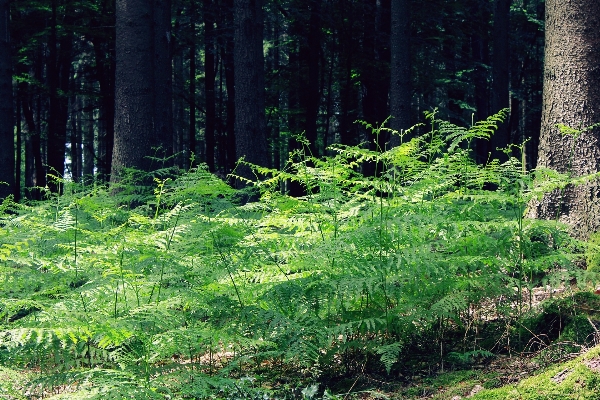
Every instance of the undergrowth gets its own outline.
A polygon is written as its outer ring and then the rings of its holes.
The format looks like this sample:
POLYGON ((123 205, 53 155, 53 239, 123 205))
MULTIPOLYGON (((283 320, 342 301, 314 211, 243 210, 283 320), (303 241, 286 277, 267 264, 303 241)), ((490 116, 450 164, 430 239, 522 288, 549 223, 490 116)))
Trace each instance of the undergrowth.
MULTIPOLYGON (((3 201, 0 234, 0 374, 20 377, 0 382, 0 395, 10 398, 138 398, 142 399, 235 398, 307 398, 333 396, 339 380, 368 373, 390 378, 418 368, 442 369, 522 348, 532 337, 509 335, 531 309, 533 288, 541 286, 587 285, 593 273, 577 267, 585 249, 558 222, 523 219, 529 200, 568 183, 568 177, 555 174, 543 185, 534 185, 536 175, 549 176, 549 171, 526 171, 518 157, 501 164, 495 159, 482 166, 473 162, 472 145, 476 139, 487 139, 506 116, 505 111, 465 129, 427 115, 427 127, 416 127, 398 147, 373 151, 357 146, 331 145, 332 157, 315 158, 301 149, 290 155, 289 165, 283 172, 252 166, 260 180, 246 183, 260 191, 260 201, 244 203, 249 197, 228 186, 201 166, 180 174, 164 169, 151 175, 155 186, 146 191, 134 182, 148 182, 148 176, 135 171, 118 191, 100 186, 85 188, 64 181, 64 196, 50 195, 42 202, 22 204, 3 201), (293 181, 303 186, 306 195, 293 198, 282 192, 293 181), (373 174, 360 173, 368 163, 373 174)), ((376 137, 389 129, 364 125, 376 137)))

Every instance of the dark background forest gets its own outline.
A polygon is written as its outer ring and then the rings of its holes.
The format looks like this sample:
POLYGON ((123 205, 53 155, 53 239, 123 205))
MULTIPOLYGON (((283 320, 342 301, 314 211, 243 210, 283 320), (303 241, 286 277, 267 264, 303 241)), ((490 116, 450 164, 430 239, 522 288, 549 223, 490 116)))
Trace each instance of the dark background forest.
POLYGON ((145 169, 157 168, 159 164, 131 158, 152 156, 166 164, 189 168, 192 152, 195 162, 206 163, 210 171, 225 176, 233 170, 239 156, 267 167, 282 168, 288 163, 288 153, 299 146, 296 136, 303 133, 314 156, 324 155, 331 143, 385 148, 389 137, 373 138, 356 120, 381 125, 391 114, 390 126, 401 131, 423 120, 423 112, 437 109, 440 117, 465 127, 509 106, 511 116, 490 142, 476 143, 479 162, 503 155, 495 149, 527 139, 526 166, 535 167, 541 119, 544 31, 544 0, 445 1, 335 0, 320 1, 270 0, 265 2, 222 0, 189 1, 25 0, 10 2, 10 34, 14 91, 13 115, 16 122, 16 167, 11 191, 17 197, 39 198, 40 191, 31 188, 53 186, 48 174, 84 183, 108 181, 114 164, 145 169), (125 119, 123 97, 134 92, 138 98, 134 138, 118 140, 125 119), (256 133, 239 121, 242 115, 262 113, 251 108, 264 109, 263 121, 248 122, 265 128, 256 133), (236 30, 234 20, 247 8, 247 26, 236 30), (116 17, 119 6, 132 12, 120 24, 116 17), (264 59, 263 76, 252 74, 264 59), (264 92, 256 87, 264 79, 264 92), (247 44, 254 39, 262 48, 247 44), (119 60, 126 64, 119 70, 119 60))

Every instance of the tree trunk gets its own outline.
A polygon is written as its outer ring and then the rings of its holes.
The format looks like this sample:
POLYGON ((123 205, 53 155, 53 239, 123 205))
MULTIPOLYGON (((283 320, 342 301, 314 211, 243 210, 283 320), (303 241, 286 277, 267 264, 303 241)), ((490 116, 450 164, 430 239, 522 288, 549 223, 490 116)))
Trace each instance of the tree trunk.
MULTIPOLYGON (((268 161, 267 156, 265 107, 264 61, 263 50, 263 19, 262 0, 234 0, 234 40, 235 106, 236 158, 244 157, 246 161, 257 165, 266 166, 268 161)), ((237 173, 244 178, 253 179, 253 175, 248 167, 240 166, 237 173)))
MULTIPOLYGON (((184 96, 184 64, 183 47, 173 52, 173 128, 172 151, 176 155, 174 159, 176 165, 185 170, 188 170, 188 156, 184 155, 184 132, 188 132, 184 129, 185 123, 185 107, 183 102, 184 96)), ((183 6, 182 4, 176 13, 173 36, 178 38, 183 32, 181 26, 181 22, 183 11, 183 6)))
MULTIPOLYGON (((505 108, 509 108, 509 63, 510 59, 509 50, 509 26, 510 8, 511 0, 495 0, 493 35, 492 83, 492 91, 491 112, 496 113, 505 108)), ((510 134, 509 125, 507 122, 500 125, 490 140, 490 149, 492 159, 498 159, 504 162, 507 158, 506 155, 499 149, 506 148, 510 141, 510 134)))
POLYGON ((115 28, 115 0, 102 0, 100 18, 92 20, 91 24, 95 29, 91 31, 99 33, 91 37, 94 51, 96 71, 100 92, 100 102, 98 128, 98 145, 96 162, 97 166, 97 177, 102 181, 108 181, 111 170, 113 148, 114 144, 115 112, 115 28))
POLYGON ((51 5, 52 11, 52 21, 50 29, 48 69, 49 105, 48 128, 48 154, 47 159, 48 173, 56 177, 55 179, 48 179, 48 186, 53 193, 62 190, 62 186, 57 179, 62 179, 64 174, 68 116, 68 98, 65 94, 69 92, 70 87, 72 48, 73 48, 72 35, 68 34, 63 35, 58 39, 57 1, 53 0, 51 5))
POLYGON ((94 167, 94 109, 88 97, 83 97, 83 103, 84 115, 82 127, 82 155, 83 159, 82 166, 83 185, 89 185, 93 183, 94 167))
POLYGON ((146 0, 116 0, 116 52, 117 58, 115 78, 115 135, 111 178, 111 182, 117 182, 125 168, 134 168, 148 171, 161 166, 153 163, 151 156, 165 156, 158 148, 169 149, 172 137, 171 83, 172 76, 169 52, 170 30, 170 1, 146 0))
POLYGON ((358 93, 353 69, 355 66, 355 47, 356 41, 354 35, 355 11, 353 2, 346 0, 340 0, 340 9, 341 27, 338 33, 340 42, 340 51, 339 60, 340 72, 340 88, 339 92, 340 100, 339 125, 340 143, 348 145, 357 145, 359 142, 358 131, 355 122, 358 118, 358 93))
MULTIPOLYGON (((568 2, 560 0, 546 0, 546 32, 542 121, 539 150, 538 167, 549 167, 576 177, 600 171, 600 128, 585 130, 576 139, 571 135, 562 135, 556 125, 562 124, 578 129, 584 128, 600 121, 600 36, 600 3, 594 0, 573 0, 568 2)), ((541 202, 531 202, 529 216, 548 219, 557 219, 570 225, 577 236, 585 238, 600 228, 600 203, 598 198, 599 182, 594 181, 585 185, 574 187, 570 186, 561 191, 556 191, 545 196, 541 202)))
POLYGON ((152 153, 162 159, 161 165, 173 165, 171 161, 167 162, 166 158, 172 155, 173 122, 172 103, 172 65, 170 52, 171 46, 171 0, 154 0, 153 11, 153 19, 154 57, 152 66, 154 82, 153 92, 154 116, 154 141, 153 146, 157 149, 152 153))
POLYGON ((198 154, 196 142, 196 48, 195 41, 196 31, 195 27, 196 23, 196 15, 195 0, 191 0, 190 5, 190 33, 191 41, 189 45, 189 94, 190 102, 189 106, 190 110, 189 112, 188 139, 190 153, 188 156, 194 155, 194 164, 197 165, 198 161, 198 154))
POLYGON ((320 66, 319 67, 321 19, 320 18, 320 6, 321 0, 313 0, 307 3, 309 15, 306 41, 301 44, 299 53, 301 74, 306 70, 305 80, 300 82, 299 91, 300 104, 304 117, 304 131, 312 154, 318 157, 317 144, 317 128, 318 114, 320 103, 319 78, 320 66))
MULTIPOLYGON (((471 51, 474 71, 473 72, 475 107, 475 121, 481 121, 485 119, 489 116, 489 87, 488 87, 486 67, 489 63, 489 46, 486 33, 487 29, 485 23, 490 17, 488 8, 488 4, 477 0, 471 0, 469 9, 471 17, 473 21, 470 25, 470 37, 471 51)), ((480 139, 476 139, 476 159, 479 164, 484 164, 488 161, 490 148, 490 144, 488 140, 480 139)))
POLYGON ((13 110, 11 53, 9 31, 9 13, 8 0, 0 0, 0 164, 2 167, 0 169, 0 197, 5 197, 14 193, 15 180, 14 175, 15 162, 14 153, 14 127, 13 110))
POLYGON ((205 133, 206 155, 206 161, 209 171, 215 172, 215 139, 216 117, 216 107, 215 84, 216 79, 215 56, 216 51, 214 34, 215 12, 214 5, 212 0, 204 0, 204 18, 205 32, 204 36, 205 54, 205 96, 206 104, 205 133))
MULTIPOLYGON (((390 122, 390 127, 398 132, 410 128, 411 124, 410 114, 411 112, 411 99, 412 95, 411 88, 410 39, 410 25, 409 8, 410 2, 407 0, 392 0, 391 5, 391 67, 390 72, 391 76, 390 93, 390 113, 392 118, 390 122)), ((400 138, 396 135, 391 138, 391 145, 396 147, 400 142, 400 138)))

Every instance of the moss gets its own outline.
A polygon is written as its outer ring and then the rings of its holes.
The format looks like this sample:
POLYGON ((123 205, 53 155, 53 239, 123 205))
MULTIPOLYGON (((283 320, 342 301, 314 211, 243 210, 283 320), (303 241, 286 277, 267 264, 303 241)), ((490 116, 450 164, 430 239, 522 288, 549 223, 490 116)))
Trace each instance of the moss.
POLYGON ((569 362, 558 364, 539 374, 512 385, 508 385, 497 389, 483 390, 471 398, 477 400, 515 399, 532 400, 563 399, 592 399, 597 400, 600 392, 600 345, 585 354, 569 362))

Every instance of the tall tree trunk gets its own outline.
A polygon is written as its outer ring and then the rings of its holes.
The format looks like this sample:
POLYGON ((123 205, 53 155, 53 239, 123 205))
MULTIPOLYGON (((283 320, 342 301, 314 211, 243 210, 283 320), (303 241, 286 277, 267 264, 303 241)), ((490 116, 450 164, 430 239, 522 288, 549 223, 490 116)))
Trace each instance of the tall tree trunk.
POLYGON ((15 166, 14 149, 14 133, 12 71, 9 30, 9 4, 8 0, 0 0, 0 164, 2 167, 0 169, 0 197, 5 197, 14 193, 15 189, 15 185, 14 170, 15 166))
POLYGON ((299 84, 299 92, 300 106, 304 115, 304 131, 312 154, 318 157, 317 144, 317 126, 318 114, 320 103, 319 78, 320 68, 319 62, 320 50, 320 32, 321 28, 320 11, 320 0, 312 0, 307 4, 309 15, 306 40, 301 43, 299 56, 300 58, 300 72, 299 77, 305 77, 299 84), (306 75, 301 74, 306 70, 306 75))
POLYGON ((205 133, 206 155, 206 164, 211 172, 215 172, 215 143, 216 113, 216 107, 215 84, 216 79, 215 56, 216 51, 214 34, 215 12, 213 0, 204 0, 204 21, 205 31, 204 35, 205 57, 205 98, 206 102, 205 133))
POLYGON ((171 81, 172 77, 169 51, 170 29, 170 1, 162 2, 155 0, 117 0, 116 21, 116 48, 117 60, 115 78, 115 135, 111 178, 111 182, 117 182, 124 168, 135 168, 147 171, 162 165, 155 165, 150 157, 156 155, 155 148, 170 149, 172 134, 171 81))
MULTIPOLYGON (((52 11, 52 18, 49 45, 48 73, 49 101, 48 138, 48 153, 47 157, 48 173, 60 179, 64 174, 66 144, 67 140, 67 126, 69 113, 68 98, 65 94, 69 91, 70 87, 72 47, 72 35, 63 35, 58 40, 57 0, 53 0, 51 5, 52 11)), ((56 179, 48 179, 48 186, 52 192, 59 192, 63 188, 56 179)))
POLYGON ((74 182, 79 182, 81 175, 81 100, 80 96, 75 95, 70 100, 70 123, 71 127, 70 136, 70 143, 71 177, 74 182))
POLYGON ((196 47, 195 43, 196 29, 196 5, 195 7, 196 0, 190 0, 190 35, 191 41, 189 44, 189 94, 190 101, 189 124, 188 138, 190 155, 194 153, 195 165, 198 161, 198 154, 196 142, 196 47))
MULTIPOLYGON (((265 107, 264 61, 263 50, 263 19, 262 0, 234 0, 234 32, 235 94, 235 110, 236 154, 237 158, 244 157, 246 161, 257 165, 266 166, 268 161, 267 154, 265 107)), ((237 172, 241 176, 248 179, 252 179, 253 175, 248 167, 241 165, 237 172)))
MULTIPOLYGON (((176 165, 187 170, 187 164, 188 158, 184 154, 184 128, 185 122, 184 117, 185 111, 185 107, 183 103, 184 93, 184 64, 183 49, 174 52, 173 57, 173 133, 172 152, 176 154, 175 161, 176 165)), ((182 34, 181 24, 181 20, 183 12, 183 5, 178 10, 176 14, 173 36, 177 37, 182 34)))
POLYGON ((339 0, 340 10, 341 28, 339 33, 340 47, 340 103, 339 131, 340 135, 340 143, 348 145, 357 145, 359 141, 357 128, 355 122, 358 117, 358 92, 356 88, 356 82, 353 71, 355 64, 355 50, 354 16, 355 12, 353 2, 346 0, 339 0))
POLYGON ((95 29, 91 31, 100 33, 91 37, 94 50, 96 73, 100 91, 100 103, 98 128, 97 173, 98 178, 102 181, 108 181, 110 176, 114 141, 115 115, 115 34, 115 0, 102 0, 100 18, 92 20, 91 24, 95 29))
POLYGON ((21 192, 22 162, 23 139, 22 124, 22 117, 20 95, 17 88, 16 109, 16 152, 15 175, 14 199, 18 203, 21 199, 21 192))
MULTIPOLYGON (((489 62, 489 47, 487 38, 485 32, 487 28, 484 22, 489 20, 489 12, 487 3, 481 2, 478 0, 471 0, 469 10, 473 20, 470 29, 471 34, 470 37, 471 51, 474 70, 473 75, 475 103, 475 117, 476 121, 481 121, 489 116, 489 90, 487 80, 486 66, 489 62)), ((476 142, 476 159, 479 164, 484 164, 488 161, 490 148, 490 144, 488 140, 478 139, 476 142)))
MULTIPOLYGON (((392 0, 391 5, 391 60, 390 109, 391 118, 390 127, 398 132, 410 128, 411 124, 411 99, 412 95, 411 88, 410 40, 410 2, 407 0, 392 0)), ((400 142, 400 138, 396 135, 391 138, 391 145, 396 147, 400 142)))
POLYGON ((82 166, 83 185, 89 185, 93 182, 94 170, 94 154, 95 156, 94 147, 94 109, 88 97, 83 97, 83 105, 84 115, 82 127, 82 155, 83 159, 82 166))
MULTIPOLYGON (((510 60, 509 49, 509 36, 510 8, 511 0, 495 0, 493 35, 492 83, 491 113, 496 113, 505 108, 509 108, 509 64, 510 60)), ((500 149, 507 147, 510 141, 510 132, 508 122, 500 125, 490 141, 490 151, 493 159, 506 160, 506 155, 500 149)))
POLYGON ((30 101, 23 100, 22 105, 22 109, 28 132, 28 136, 26 152, 26 158, 28 161, 26 164, 26 177, 25 182, 26 188, 30 190, 29 198, 39 200, 40 194, 39 188, 45 187, 46 183, 46 175, 42 160, 41 139, 40 125, 36 123, 32 106, 30 101))
MULTIPOLYGON (((172 104, 172 64, 170 52, 171 46, 171 0, 154 0, 153 11, 153 36, 154 40, 153 47, 154 56, 152 65, 154 84, 153 90, 154 118, 154 141, 153 145, 156 149, 153 153, 159 157, 165 159, 172 154, 173 121, 172 104)), ((172 162, 167 162, 167 165, 172 165, 172 162)), ((166 160, 161 162, 165 164, 166 160)))
MULTIPOLYGON (((585 130, 576 138, 571 135, 562 135, 556 124, 562 124, 578 129, 600 122, 600 37, 600 3, 594 0, 546 0, 546 32, 542 121, 539 150, 538 167, 548 167, 573 176, 579 176, 600 171, 600 128, 585 130)), ((530 216, 567 222, 579 237, 585 238, 600 228, 599 185, 598 180, 576 187, 569 186, 562 191, 556 191, 545 196, 541 202, 533 202, 530 206, 530 216)))
POLYGON ((225 74, 225 86, 226 98, 225 107, 226 115, 224 136, 221 141, 222 150, 225 154, 226 164, 223 164, 224 173, 228 174, 234 169, 237 161, 236 154, 235 121, 235 84, 234 45, 234 21, 233 0, 220 0, 220 9, 222 13, 217 23, 217 28, 221 33, 220 37, 221 52, 220 52, 225 74))

